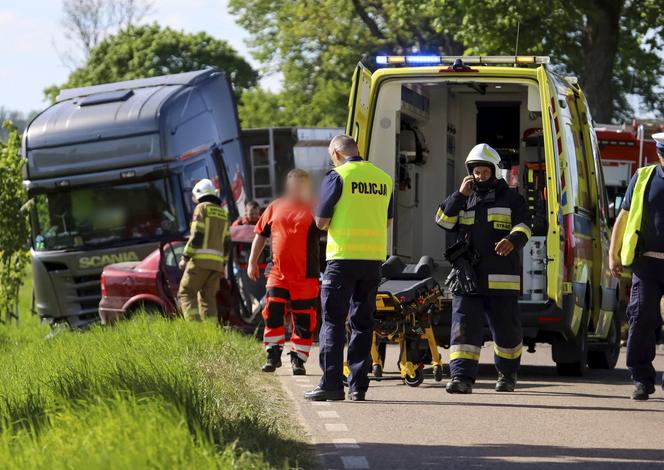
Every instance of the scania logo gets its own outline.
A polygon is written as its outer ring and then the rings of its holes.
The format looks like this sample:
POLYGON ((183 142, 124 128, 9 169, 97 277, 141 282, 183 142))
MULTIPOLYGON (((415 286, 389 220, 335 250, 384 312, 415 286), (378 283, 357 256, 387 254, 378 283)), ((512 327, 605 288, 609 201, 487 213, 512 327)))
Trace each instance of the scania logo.
POLYGON ((82 269, 86 269, 104 266, 115 263, 135 261, 139 261, 138 255, 132 251, 118 253, 92 256, 79 258, 79 267, 82 269))

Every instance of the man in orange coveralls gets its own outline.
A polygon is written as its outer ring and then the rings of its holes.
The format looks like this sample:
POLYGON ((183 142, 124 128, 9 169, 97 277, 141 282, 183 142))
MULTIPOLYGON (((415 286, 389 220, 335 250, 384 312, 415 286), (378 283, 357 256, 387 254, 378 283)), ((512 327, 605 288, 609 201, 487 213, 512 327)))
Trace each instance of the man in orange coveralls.
POLYGON ((309 173, 300 169, 294 169, 287 174, 285 195, 270 204, 257 222, 248 265, 248 276, 254 280, 259 277, 258 257, 271 236, 272 242, 272 262, 267 279, 267 301, 263 313, 265 324, 263 341, 267 351, 267 361, 261 369, 265 372, 273 372, 282 365, 281 358, 285 337, 284 319, 288 309, 291 313, 293 329, 290 352, 293 375, 306 375, 305 364, 312 344, 315 327, 319 292, 319 242, 320 234, 313 217, 313 195, 309 173))

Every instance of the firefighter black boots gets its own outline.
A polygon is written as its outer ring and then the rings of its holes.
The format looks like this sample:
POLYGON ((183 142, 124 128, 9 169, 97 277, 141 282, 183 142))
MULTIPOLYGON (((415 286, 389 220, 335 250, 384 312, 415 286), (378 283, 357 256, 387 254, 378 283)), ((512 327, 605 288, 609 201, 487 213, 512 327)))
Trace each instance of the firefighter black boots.
POLYGON ((262 370, 264 372, 274 372, 278 368, 282 366, 281 357, 282 351, 282 347, 278 346, 273 346, 267 349, 267 359, 265 364, 263 365, 262 370))
POLYGON ((472 382, 469 378, 461 376, 456 376, 447 384, 446 389, 447 393, 454 394, 472 394, 472 382))
POLYGON ((648 384, 648 385, 641 383, 636 382, 634 386, 634 389, 631 396, 632 400, 640 400, 638 401, 648 400, 650 394, 652 394, 656 391, 654 385, 648 384))
POLYGON ((306 370, 304 366, 304 361, 294 351, 290 353, 292 370, 293 375, 306 375, 306 370))
POLYGON ((513 392, 515 389, 517 379, 516 374, 509 374, 507 375, 500 373, 498 379, 496 383, 495 390, 497 392, 513 392))

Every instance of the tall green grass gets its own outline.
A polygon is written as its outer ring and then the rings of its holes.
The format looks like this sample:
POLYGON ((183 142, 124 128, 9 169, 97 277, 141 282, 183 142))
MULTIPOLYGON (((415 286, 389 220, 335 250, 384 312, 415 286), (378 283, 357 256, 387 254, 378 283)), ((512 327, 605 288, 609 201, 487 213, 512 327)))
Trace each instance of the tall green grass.
POLYGON ((40 324, 24 310, 20 325, 0 325, 0 465, 15 468, 276 468, 306 465, 308 456, 302 437, 295 432, 288 402, 273 377, 264 377, 258 372, 263 353, 255 341, 234 331, 220 329, 213 323, 190 323, 143 317, 111 327, 95 327, 85 332, 63 332, 46 339, 50 329, 40 324))

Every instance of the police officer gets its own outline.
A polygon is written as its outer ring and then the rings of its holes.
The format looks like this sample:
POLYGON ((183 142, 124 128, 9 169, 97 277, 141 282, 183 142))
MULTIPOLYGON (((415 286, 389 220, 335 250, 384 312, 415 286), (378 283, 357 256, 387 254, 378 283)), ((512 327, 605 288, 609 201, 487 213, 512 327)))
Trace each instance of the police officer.
POLYGON ((470 152, 466 160, 468 175, 463 180, 459 190, 450 195, 439 208, 435 217, 436 223, 444 229, 458 233, 457 240, 467 240, 480 257, 474 269, 476 276, 476 287, 474 292, 458 292, 453 294, 453 304, 450 359, 451 380, 445 388, 448 393, 472 394, 472 386, 476 378, 483 336, 484 319, 485 315, 494 340, 494 361, 499 374, 495 389, 500 392, 511 392, 515 389, 522 348, 522 333, 519 313, 518 298, 521 289, 520 278, 521 270, 519 252, 527 242, 531 235, 525 200, 500 177, 500 155, 488 145, 483 143, 475 146, 470 152))
POLYGON ((327 263, 321 286, 322 324, 319 339, 320 346, 319 359, 323 374, 319 384, 315 389, 305 393, 305 398, 313 401, 344 400, 343 371, 343 353, 346 336, 346 323, 348 319, 350 334, 346 360, 350 371, 348 382, 350 400, 363 401, 369 384, 368 374, 371 364, 370 354, 376 293, 380 280, 380 266, 386 260, 387 228, 392 217, 392 195, 393 183, 391 177, 383 171, 359 156, 359 150, 355 141, 347 135, 340 135, 333 138, 328 149, 335 168, 323 180, 316 222, 319 228, 328 231, 326 253, 327 263))
POLYGON ((217 315, 216 295, 225 269, 226 257, 224 249, 225 241, 228 231, 228 215, 226 209, 222 208, 216 189, 210 179, 201 179, 194 187, 192 191, 192 197, 197 204, 194 211, 189 240, 186 244, 180 264, 180 268, 184 270, 178 293, 178 297, 185 319, 190 320, 202 320, 211 315, 217 315))
POLYGON ((659 164, 644 167, 639 169, 630 182, 622 204, 622 209, 615 222, 610 245, 610 269, 616 277, 620 275, 624 266, 632 266, 632 282, 630 298, 627 310, 629 325, 629 334, 627 344, 627 362, 634 384, 632 400, 647 400, 655 390, 656 373, 652 365, 656 352, 656 343, 661 331, 662 321, 660 310, 660 301, 664 293, 664 133, 657 133, 652 136, 656 143, 659 164))

